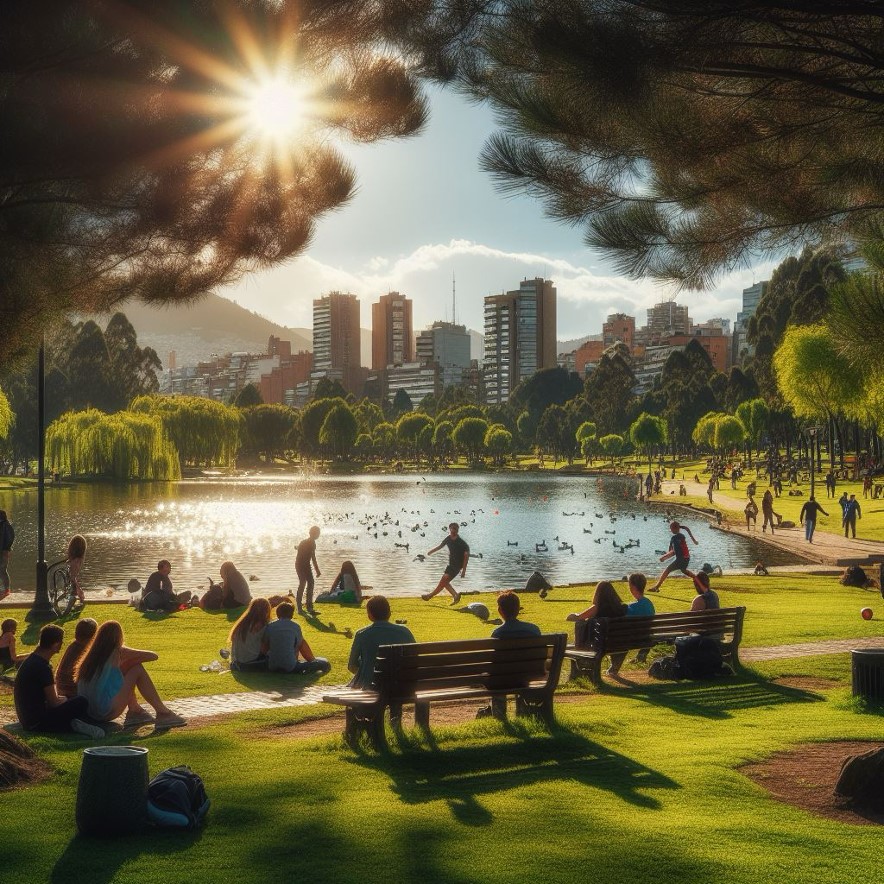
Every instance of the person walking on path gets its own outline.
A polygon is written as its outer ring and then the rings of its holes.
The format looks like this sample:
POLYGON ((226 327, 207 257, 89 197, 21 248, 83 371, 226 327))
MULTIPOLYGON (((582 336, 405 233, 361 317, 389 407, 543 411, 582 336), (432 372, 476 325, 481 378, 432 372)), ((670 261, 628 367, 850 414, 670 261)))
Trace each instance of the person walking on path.
POLYGON ((459 535, 459 526, 456 521, 449 524, 449 534, 440 544, 429 551, 426 555, 431 555, 444 547, 448 547, 449 553, 449 562, 439 582, 433 591, 420 597, 425 601, 428 601, 445 589, 452 594, 452 605, 458 604, 462 595, 451 586, 451 580, 459 575, 462 579, 465 575, 470 554, 469 546, 459 535))
POLYGON ((820 512, 824 515, 829 515, 815 499, 812 494, 806 503, 803 506, 800 513, 800 522, 805 528, 805 536, 807 541, 811 543, 814 534, 817 517, 820 512))
POLYGON ((851 494, 843 509, 843 517, 844 537, 848 538, 848 532, 851 532, 852 539, 856 539, 856 523, 857 519, 862 517, 860 502, 856 499, 855 494, 851 494))
POLYGON ((826 474, 825 479, 825 485, 827 493, 827 497, 835 498, 836 492, 836 480, 833 471, 829 470, 826 474))
POLYGON ((15 536, 14 528, 12 524, 8 519, 6 511, 0 509, 0 599, 6 597, 10 591, 10 579, 8 571, 8 565, 15 536))
POLYGON ((770 489, 767 489, 763 496, 762 503, 763 523, 762 530, 764 534, 769 523, 771 535, 774 535, 774 518, 776 515, 773 508, 773 496, 770 489))
POLYGON ((746 518, 746 523, 747 531, 749 531, 751 526, 756 526, 758 511, 758 507, 754 500, 750 496, 749 500, 744 509, 744 514, 746 518))
POLYGON ((298 582, 296 601, 298 614, 304 616, 303 599, 305 587, 307 594, 307 613, 311 616, 315 616, 313 605, 313 595, 315 583, 313 572, 315 568, 315 576, 320 577, 321 573, 316 560, 316 541, 320 535, 320 527, 312 526, 309 530, 309 536, 300 542, 297 549, 295 567, 298 582))
POLYGON ((674 521, 669 524, 672 535, 670 540, 669 551, 659 558, 661 563, 672 556, 673 560, 662 573, 653 587, 649 587, 648 591, 657 592, 662 584, 673 570, 680 570, 687 576, 693 578, 694 574, 688 568, 690 560, 690 553, 686 538, 682 532, 682 528, 688 534, 695 545, 698 543, 688 526, 682 526, 678 521, 674 521))

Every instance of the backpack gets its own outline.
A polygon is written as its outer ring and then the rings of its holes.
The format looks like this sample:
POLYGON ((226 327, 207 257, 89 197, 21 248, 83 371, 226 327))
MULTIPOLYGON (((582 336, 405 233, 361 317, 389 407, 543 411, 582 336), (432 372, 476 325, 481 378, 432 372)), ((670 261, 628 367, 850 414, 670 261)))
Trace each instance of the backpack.
POLYGON ((651 677, 662 680, 673 680, 677 678, 675 666, 676 660, 674 656, 669 655, 659 658, 653 662, 649 668, 648 672, 651 677))
POLYGON ((676 637, 675 642, 675 674, 677 678, 696 679, 705 679, 712 678, 729 673, 723 662, 719 641, 708 636, 698 635, 676 637))
POLYGON ((182 765, 164 770, 151 779, 148 786, 148 818, 156 825, 161 827, 193 829, 202 824, 210 805, 202 779, 187 766, 182 765))
POLYGON ((854 587, 864 588, 869 585, 869 580, 867 574, 861 566, 857 565, 849 565, 846 569, 842 576, 840 581, 842 585, 854 587))

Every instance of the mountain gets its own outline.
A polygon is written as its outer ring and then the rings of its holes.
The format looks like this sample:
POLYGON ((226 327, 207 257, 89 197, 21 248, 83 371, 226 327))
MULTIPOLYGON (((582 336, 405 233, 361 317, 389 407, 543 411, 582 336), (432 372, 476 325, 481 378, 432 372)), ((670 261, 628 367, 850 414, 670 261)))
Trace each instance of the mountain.
POLYGON ((210 294, 196 303, 161 307, 148 306, 136 301, 126 302, 117 308, 124 312, 136 330, 140 345, 153 347, 166 367, 169 354, 174 351, 178 367, 193 365, 216 354, 244 351, 265 353, 271 335, 291 341, 293 352, 312 349, 312 333, 310 329, 285 327, 215 294, 210 294))
POLYGON ((575 350, 588 340, 601 340, 601 335, 593 335, 587 334, 580 337, 568 340, 557 342, 557 353, 569 353, 575 350))

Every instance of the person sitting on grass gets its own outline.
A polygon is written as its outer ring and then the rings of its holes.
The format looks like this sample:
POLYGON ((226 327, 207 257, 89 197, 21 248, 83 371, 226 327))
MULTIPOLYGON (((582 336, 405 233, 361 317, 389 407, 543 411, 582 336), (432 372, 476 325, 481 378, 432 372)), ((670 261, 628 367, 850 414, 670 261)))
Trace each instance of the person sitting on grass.
POLYGON ((142 594, 141 607, 142 611, 160 611, 173 612, 184 606, 190 605, 192 597, 192 591, 186 590, 178 594, 174 592, 172 582, 169 576, 172 567, 168 560, 160 560, 157 566, 157 570, 150 575, 148 579, 142 594))
POLYGON ((19 655, 16 651, 16 643, 17 621, 11 618, 3 620, 0 626, 0 671, 4 670, 8 668, 17 667, 26 659, 27 655, 19 655))
POLYGON ((697 595, 694 599, 691 606, 690 611, 695 612, 707 610, 714 610, 720 608, 720 602, 717 594, 711 587, 709 575, 703 571, 699 571, 693 576, 693 580, 697 595))
POLYGON ((267 669, 268 661, 264 642, 265 629, 270 621, 271 607, 269 600, 265 598, 254 598, 248 608, 236 622, 231 631, 229 638, 231 646, 231 669, 235 671, 261 671, 267 669))
MULTIPOLYGON (((535 624, 517 619, 521 609, 521 603, 518 594, 512 590, 505 590, 497 594, 497 607, 499 615, 504 622, 492 632, 491 637, 497 639, 531 638, 542 634, 541 629, 535 624)), ((506 697, 493 697, 489 705, 478 710, 476 718, 491 717, 501 720, 506 719, 506 697)))
POLYGON ((88 713, 88 700, 82 697, 66 700, 57 694, 50 660, 61 650, 64 638, 63 628, 53 624, 47 624, 41 629, 37 648, 24 661, 19 669, 14 687, 14 704, 19 721, 25 730, 52 733, 72 731, 97 739, 105 736, 104 730, 83 720, 88 713))
POLYGON ((74 675, 78 664, 98 628, 98 622, 92 618, 82 618, 76 623, 74 641, 69 644, 62 657, 55 675, 56 687, 59 694, 64 697, 73 698, 78 696, 77 685, 74 675))
POLYGON ((693 573, 689 570, 690 554, 686 539, 682 533, 682 529, 688 534, 695 545, 698 543, 688 526, 683 526, 677 521, 672 521, 670 525, 670 530, 673 536, 670 538, 669 551, 659 558, 661 562, 671 557, 675 558, 664 570, 653 587, 649 587, 647 591, 657 592, 662 584, 674 570, 679 570, 689 577, 693 577, 693 573))
POLYGON ((126 711, 125 726, 152 722, 158 727, 172 727, 186 725, 186 720, 169 709, 162 701, 144 664, 159 659, 155 652, 129 648, 124 645, 123 629, 119 622, 111 620, 100 625, 75 672, 79 697, 88 699, 89 716, 99 721, 111 721, 126 711), (155 711, 154 719, 137 700, 136 688, 143 698, 155 711))
POLYGON ((348 663, 348 670, 354 675, 348 686, 355 688, 372 688, 374 684, 374 669, 378 648, 384 645, 414 643, 416 639, 406 626, 390 622, 391 610, 388 598, 376 594, 367 600, 366 613, 371 624, 356 631, 351 648, 348 663))
POLYGON ((300 674, 315 673, 325 674, 330 671, 331 665, 327 659, 315 657, 310 647, 304 638, 300 626, 292 620, 294 613, 294 605, 285 601, 276 608, 277 619, 267 624, 264 633, 264 643, 268 656, 268 670, 275 672, 300 674), (304 659, 299 662, 299 656, 304 659))
POLYGON ((200 607, 205 610, 217 610, 247 606, 252 599, 247 580, 231 561, 225 561, 221 565, 219 570, 223 581, 218 585, 209 577, 209 588, 203 595, 199 603, 200 607))
POLYGON ((342 564, 339 572, 332 583, 330 591, 317 596, 315 601, 331 601, 347 603, 362 603, 362 586, 353 561, 345 560, 342 564))

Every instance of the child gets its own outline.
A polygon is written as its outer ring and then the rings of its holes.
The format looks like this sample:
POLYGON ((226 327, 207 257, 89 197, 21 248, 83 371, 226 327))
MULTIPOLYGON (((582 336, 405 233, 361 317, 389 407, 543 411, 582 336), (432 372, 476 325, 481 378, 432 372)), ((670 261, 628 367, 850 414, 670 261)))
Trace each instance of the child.
POLYGON ((65 651, 56 672, 55 680, 58 694, 69 699, 77 696, 77 686, 74 674, 77 665, 87 649, 98 628, 97 620, 91 618, 83 618, 77 622, 75 630, 75 638, 65 651))
POLYGON ((4 669, 18 666, 25 659, 27 655, 18 655, 16 652, 16 641, 17 621, 10 618, 2 621, 0 625, 0 669, 4 669))
POLYGON ((690 553, 685 536, 681 533, 682 529, 688 534, 695 545, 698 543, 688 526, 681 526, 679 522, 673 520, 670 524, 670 530, 673 535, 670 540, 669 551, 660 557, 661 562, 671 557, 675 558, 666 568, 653 587, 649 587, 647 591, 657 592, 662 584, 673 570, 680 570, 687 576, 693 578, 694 574, 688 569, 690 558, 690 553))

